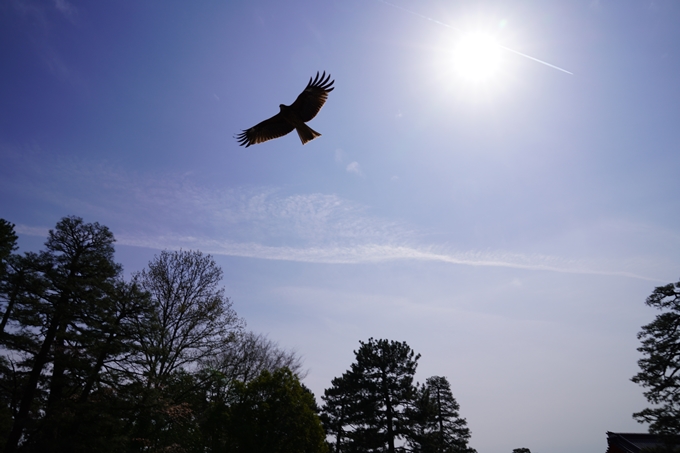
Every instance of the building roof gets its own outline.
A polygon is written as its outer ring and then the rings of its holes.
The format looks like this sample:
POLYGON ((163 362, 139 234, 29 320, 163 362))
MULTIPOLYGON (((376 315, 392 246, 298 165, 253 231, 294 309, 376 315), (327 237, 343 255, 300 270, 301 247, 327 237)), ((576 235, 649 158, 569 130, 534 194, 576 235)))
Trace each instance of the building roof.
MULTIPOLYGON (((607 453, 640 453, 645 449, 649 449, 664 446, 664 440, 668 440, 668 437, 654 434, 638 433, 617 433, 607 432, 607 440, 608 446, 607 453)), ((680 445, 680 436, 674 436, 670 439, 675 441, 676 445, 680 445)))

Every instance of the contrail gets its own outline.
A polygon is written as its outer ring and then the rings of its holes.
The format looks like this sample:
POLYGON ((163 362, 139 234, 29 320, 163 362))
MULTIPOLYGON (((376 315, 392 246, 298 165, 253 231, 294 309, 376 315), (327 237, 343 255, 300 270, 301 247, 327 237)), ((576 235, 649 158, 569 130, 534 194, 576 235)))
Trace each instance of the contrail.
MULTIPOLYGON (((463 33, 461 30, 448 24, 441 22, 429 17, 425 16, 413 11, 391 3, 385 0, 375 0, 392 7, 443 26, 453 30, 459 33, 463 33)), ((571 75, 573 75, 573 73, 557 66, 551 64, 547 62, 528 55, 504 46, 497 44, 499 48, 516 54, 537 62, 571 75)))
POLYGON ((505 50, 516 54, 532 60, 540 63, 568 74, 573 75, 573 73, 557 66, 556 66, 544 61, 525 54, 507 47, 501 45, 497 45, 501 48, 505 50))

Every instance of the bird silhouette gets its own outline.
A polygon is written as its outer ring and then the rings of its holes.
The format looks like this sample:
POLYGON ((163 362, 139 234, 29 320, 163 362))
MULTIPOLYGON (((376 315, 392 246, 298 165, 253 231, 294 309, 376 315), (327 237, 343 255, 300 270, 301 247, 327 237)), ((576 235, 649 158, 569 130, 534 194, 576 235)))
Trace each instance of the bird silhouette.
POLYGON ((321 76, 317 73, 315 78, 310 80, 306 87, 293 103, 289 106, 281 104, 279 113, 240 133, 235 137, 241 146, 245 147, 281 137, 296 130, 303 145, 321 135, 305 124, 316 116, 326 101, 330 92, 334 89, 333 84, 335 80, 330 80, 330 74, 326 76, 325 70, 321 76))

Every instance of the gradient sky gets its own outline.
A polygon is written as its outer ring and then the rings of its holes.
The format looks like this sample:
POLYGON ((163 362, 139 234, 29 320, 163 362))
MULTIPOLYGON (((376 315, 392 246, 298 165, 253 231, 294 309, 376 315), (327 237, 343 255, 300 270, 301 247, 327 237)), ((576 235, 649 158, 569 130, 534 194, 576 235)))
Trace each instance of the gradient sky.
POLYGON ((680 3, 673 0, 494 1, 392 0, 418 16, 376 0, 305 0, 85 2, 70 0, 9 0, 0 6, 0 216, 16 224, 22 251, 41 249, 46 233, 62 216, 73 215, 108 226, 117 237, 117 259, 128 273, 139 270, 161 249, 198 249, 212 254, 225 272, 225 289, 250 328, 300 352, 310 373, 304 381, 318 395, 353 362, 353 350, 370 337, 405 341, 422 356, 416 379, 446 375, 472 432, 471 445, 481 453, 510 453, 513 448, 528 447, 535 453, 605 452, 607 432, 646 431, 630 415, 646 406, 641 388, 628 380, 638 371, 637 332, 657 314, 643 302, 656 286, 676 281, 680 274, 680 3), (244 149, 232 136, 278 112, 279 103, 290 104, 317 70, 331 72, 336 88, 310 126, 324 135, 302 147, 295 134, 244 149), (571 71, 570 75, 504 50, 496 73, 485 82, 460 78, 452 54, 461 37, 470 31, 492 34, 499 44, 571 71))

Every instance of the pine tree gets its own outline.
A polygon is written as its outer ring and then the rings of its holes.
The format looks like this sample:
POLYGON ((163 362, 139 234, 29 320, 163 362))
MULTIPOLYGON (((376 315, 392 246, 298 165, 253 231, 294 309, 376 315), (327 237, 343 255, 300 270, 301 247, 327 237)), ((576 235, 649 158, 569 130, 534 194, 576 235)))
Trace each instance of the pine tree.
POLYGON ((647 305, 663 311, 653 322, 644 326, 638 336, 642 343, 638 350, 645 356, 637 362, 641 370, 631 380, 646 388, 644 395, 653 406, 632 415, 641 423, 649 423, 649 429, 651 433, 673 436, 680 435, 680 282, 655 288, 646 301, 647 305))
POLYGON ((26 330, 23 335, 30 358, 26 363, 28 370, 26 381, 20 392, 18 408, 5 448, 6 453, 14 452, 32 415, 35 399, 40 390, 46 392, 47 400, 42 408, 45 420, 55 416, 56 403, 63 399, 71 377, 68 372, 75 351, 70 346, 69 341, 76 333, 73 328, 78 325, 83 311, 106 301, 121 268, 113 260, 113 236, 108 229, 96 223, 87 225, 79 217, 65 217, 49 232, 45 250, 38 255, 27 255, 25 260, 30 261, 31 275, 34 280, 30 287, 23 281, 24 309, 19 324, 25 326, 34 325, 42 330, 43 334, 39 336, 26 330), (52 363, 50 376, 45 387, 40 386, 46 366, 52 363), (36 343, 32 355, 30 342, 36 343))
POLYGON ((326 429, 332 429, 336 437, 335 447, 337 452, 382 452, 395 453, 398 449, 398 441, 405 440, 410 430, 410 421, 408 410, 413 401, 416 389, 413 380, 420 354, 416 355, 406 343, 386 340, 376 340, 371 338, 365 343, 360 341, 361 346, 355 353, 356 360, 342 378, 334 381, 334 385, 325 395, 324 417, 329 424, 326 429))
POLYGON ((475 452, 467 444, 471 435, 466 420, 459 415, 459 405, 452 394, 448 380, 444 377, 434 376, 427 379, 425 385, 419 388, 414 414, 413 434, 410 440, 414 452, 431 453, 468 453, 475 452))
POLYGON ((17 242, 18 238, 14 230, 15 225, 9 222, 4 219, 0 219, 0 298, 4 300, 4 310, 2 318, 0 322, 0 336, 4 333, 5 328, 17 298, 19 290, 17 283, 17 276, 19 273, 20 264, 18 263, 19 257, 12 254, 18 249, 17 242))
POLYGON ((345 373, 341 377, 335 378, 331 381, 331 387, 325 390, 324 394, 321 398, 324 403, 321 418, 327 433, 331 438, 330 445, 333 452, 337 453, 348 451, 349 447, 345 445, 348 441, 350 434, 349 430, 352 423, 353 412, 357 412, 353 408, 355 401, 353 396, 357 393, 356 384, 351 373, 345 373))
MULTIPOLYGON (((4 339, 5 327, 16 303, 19 291, 17 287, 13 263, 17 260, 18 256, 13 254, 17 249, 17 242, 18 238, 14 230, 14 224, 0 218, 0 299, 3 311, 0 320, 0 339, 4 339)), ((16 380, 12 379, 5 382, 0 382, 0 439, 6 438, 12 425, 13 402, 13 384, 16 380)), ((0 376, 8 377, 14 374, 10 361, 0 356, 0 376)))
POLYGON ((0 279, 3 276, 5 268, 6 261, 13 252, 18 248, 17 243, 18 237, 15 233, 14 229, 15 225, 5 220, 0 218, 0 279))

